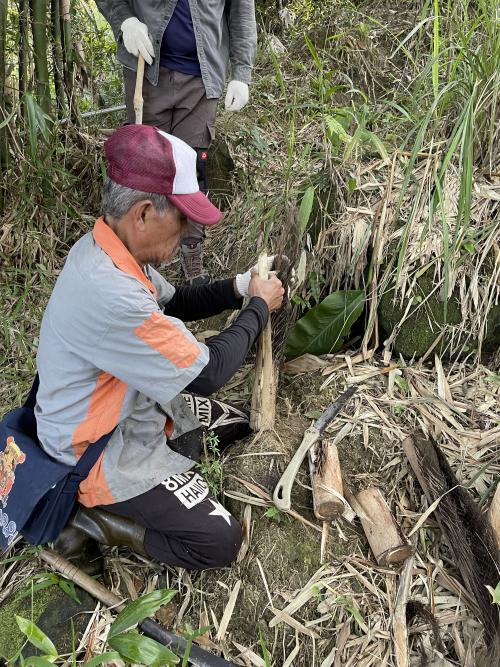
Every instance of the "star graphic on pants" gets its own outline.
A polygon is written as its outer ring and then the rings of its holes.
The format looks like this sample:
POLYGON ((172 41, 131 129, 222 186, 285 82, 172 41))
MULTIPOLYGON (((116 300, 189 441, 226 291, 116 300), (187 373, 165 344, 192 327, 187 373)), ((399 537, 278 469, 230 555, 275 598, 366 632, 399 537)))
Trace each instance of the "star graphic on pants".
POLYGON ((209 499, 215 509, 208 514, 215 516, 220 516, 230 525, 230 521, 231 513, 218 502, 211 499, 209 499))

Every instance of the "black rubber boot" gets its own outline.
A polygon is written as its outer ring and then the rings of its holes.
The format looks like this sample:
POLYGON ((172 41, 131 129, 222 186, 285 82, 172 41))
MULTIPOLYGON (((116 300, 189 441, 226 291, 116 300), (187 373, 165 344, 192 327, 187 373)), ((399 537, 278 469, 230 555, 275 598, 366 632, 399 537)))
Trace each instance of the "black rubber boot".
POLYGON ((122 517, 100 509, 80 507, 71 521, 71 526, 86 534, 87 536, 100 543, 109 546, 128 546, 137 553, 150 558, 145 550, 144 545, 145 528, 142 526, 125 517, 122 517))
POLYGON ((94 576, 102 574, 103 570, 103 557, 98 545, 94 540, 90 539, 88 535, 72 525, 71 520, 61 533, 53 545, 54 550, 63 556, 77 567, 90 576, 94 576))

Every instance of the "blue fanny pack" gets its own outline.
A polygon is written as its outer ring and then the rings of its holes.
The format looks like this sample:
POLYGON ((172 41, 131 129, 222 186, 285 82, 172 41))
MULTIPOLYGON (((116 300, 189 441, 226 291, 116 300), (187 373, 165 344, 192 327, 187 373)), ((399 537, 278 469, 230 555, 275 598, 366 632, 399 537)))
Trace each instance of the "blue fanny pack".
POLYGON ((37 436, 37 428, 34 410, 38 385, 38 374, 23 407, 10 411, 0 422, 0 549, 6 550, 20 532, 31 545, 43 544, 55 540, 67 523, 74 507, 80 483, 85 479, 103 451, 112 433, 108 433, 87 448, 74 467, 67 466, 55 460, 43 451, 37 436))

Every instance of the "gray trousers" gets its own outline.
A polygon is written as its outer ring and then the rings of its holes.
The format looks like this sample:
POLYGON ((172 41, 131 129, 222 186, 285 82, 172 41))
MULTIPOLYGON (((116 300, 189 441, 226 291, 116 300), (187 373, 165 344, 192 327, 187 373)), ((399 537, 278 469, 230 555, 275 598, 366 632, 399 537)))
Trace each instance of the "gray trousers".
MULTIPOLYGON (((154 126, 183 140, 194 149, 207 149, 214 137, 216 112, 218 99, 207 99, 203 82, 201 77, 181 73, 160 66, 158 86, 154 86, 145 78, 143 84, 143 123, 154 126)), ((133 103, 136 79, 136 73, 124 67, 125 96, 129 123, 135 123, 133 103)), ((203 239, 205 234, 204 227, 189 220, 187 237, 198 240, 203 239)))

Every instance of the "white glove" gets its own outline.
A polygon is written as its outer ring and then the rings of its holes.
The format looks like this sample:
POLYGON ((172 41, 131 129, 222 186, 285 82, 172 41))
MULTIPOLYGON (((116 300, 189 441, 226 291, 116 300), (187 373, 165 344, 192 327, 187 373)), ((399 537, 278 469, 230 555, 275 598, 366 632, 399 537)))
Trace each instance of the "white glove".
POLYGON ((228 83, 225 101, 225 109, 229 111, 239 111, 246 105, 249 99, 249 88, 247 84, 236 80, 232 80, 228 83))
POLYGON ((124 46, 128 52, 137 57, 141 54, 145 61, 151 66, 155 55, 153 46, 150 39, 147 26, 135 17, 129 17, 121 25, 124 46))
MULTIPOLYGON (((236 288, 238 292, 241 297, 248 297, 249 295, 248 290, 252 275, 252 273, 258 271, 258 265, 255 265, 250 269, 246 272, 242 274, 237 274, 235 277, 236 288)), ((273 265, 275 257, 273 256, 267 256, 268 271, 270 271, 273 265)))

